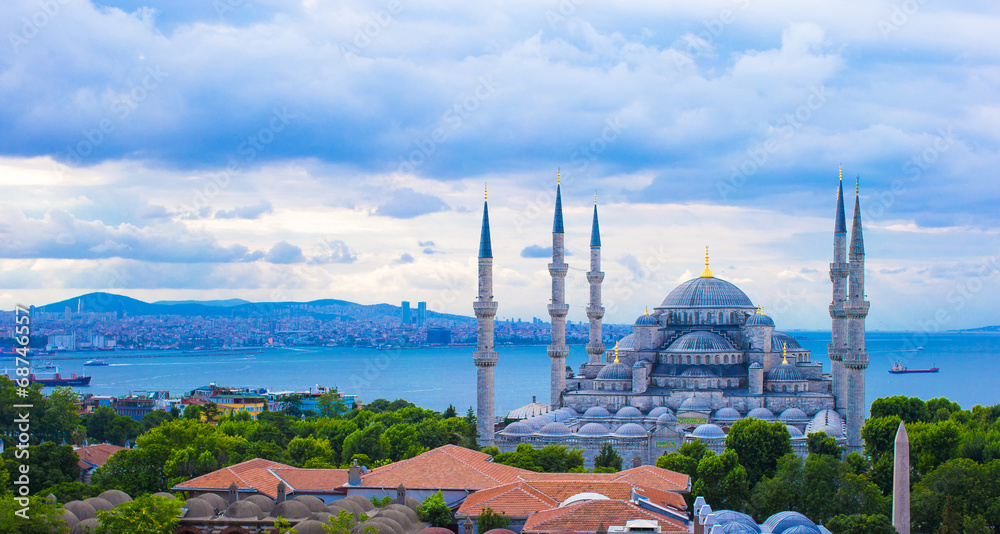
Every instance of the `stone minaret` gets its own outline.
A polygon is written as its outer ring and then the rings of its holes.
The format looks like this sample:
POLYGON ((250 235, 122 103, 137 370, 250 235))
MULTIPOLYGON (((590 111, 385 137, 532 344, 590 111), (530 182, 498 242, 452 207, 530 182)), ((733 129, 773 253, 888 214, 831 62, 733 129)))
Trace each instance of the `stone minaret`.
POLYGON ((561 197, 561 186, 557 179, 557 191, 552 238, 552 250, 553 260, 548 266, 552 281, 552 291, 551 302, 548 306, 551 325, 551 343, 548 348, 551 366, 550 401, 551 406, 556 407, 561 404, 561 397, 566 388, 566 357, 568 353, 568 347, 565 342, 565 320, 568 310, 568 306, 565 302, 565 278, 569 267, 564 261, 564 230, 561 197))
POLYGON ((904 424, 901 420, 895 439, 894 450, 894 467, 892 524, 899 534, 910 534, 910 492, 909 477, 910 473, 909 448, 909 440, 904 424))
POLYGON ((857 186, 849 256, 848 299, 846 309, 848 332, 848 349, 843 361, 845 376, 847 383, 847 435, 849 452, 860 452, 862 448, 861 429, 864 423, 865 403, 865 379, 864 374, 870 359, 865 347, 865 320, 869 310, 869 302, 865 300, 864 283, 865 256, 859 195, 859 186, 857 186))
POLYGON ((586 347, 588 355, 588 364, 593 365, 601 365, 605 349, 602 338, 602 320, 605 310, 602 304, 601 285, 605 275, 601 270, 601 243, 597 207, 596 192, 595 197, 590 248, 590 263, 591 269, 587 274, 590 290, 590 298, 587 313, 589 321, 589 341, 586 347))
POLYGON ((847 349, 847 320, 846 316, 847 282, 849 271, 847 260, 847 234, 842 182, 842 168, 840 169, 841 181, 838 189, 834 241, 833 261, 830 265, 830 277, 833 287, 833 296, 829 311, 832 323, 832 331, 831 342, 828 346, 828 354, 831 361, 832 386, 836 409, 843 418, 847 418, 847 390, 843 362, 847 349))
POLYGON ((484 196, 484 205, 478 265, 478 297, 473 306, 477 319, 477 349, 474 353, 474 362, 477 368, 477 426, 480 446, 494 446, 494 370, 497 360, 497 354, 494 350, 494 320, 498 305, 493 299, 492 265, 493 261, 489 225, 488 206, 484 196))

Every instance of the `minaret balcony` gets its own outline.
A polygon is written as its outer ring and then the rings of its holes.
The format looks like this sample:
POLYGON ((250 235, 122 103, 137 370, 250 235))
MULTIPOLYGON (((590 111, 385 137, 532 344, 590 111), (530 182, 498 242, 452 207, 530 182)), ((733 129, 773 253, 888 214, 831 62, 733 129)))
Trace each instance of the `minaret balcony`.
POLYGON ((605 309, 603 306, 599 307, 590 306, 586 308, 587 317, 590 319, 602 319, 605 313, 605 309))
POLYGON ((569 351, 569 347, 566 345, 550 345, 547 349, 547 353, 550 358, 564 358, 568 355, 569 351))
POLYGON ((586 276, 589 283, 593 284, 596 283, 602 283, 605 277, 605 273, 601 271, 589 271, 586 276))
POLYGON ((830 263, 830 275, 831 279, 835 278, 847 278, 850 272, 850 268, 848 263, 830 263))
POLYGON ((478 367, 493 367, 497 364, 498 356, 495 351, 477 351, 473 353, 474 364, 478 367))
POLYGON ((558 277, 562 278, 566 276, 568 271, 568 264, 562 262, 558 263, 552 263, 548 264, 548 269, 552 277, 558 277))
POLYGON ((477 317, 486 317, 486 318, 495 316, 498 308, 498 303, 495 301, 473 301, 473 308, 477 317))
POLYGON ((567 315, 569 308, 568 304, 563 303, 561 304, 550 304, 547 306, 548 312, 551 317, 564 317, 567 315))
POLYGON ((836 361, 842 361, 847 353, 847 347, 839 347, 835 346, 831 343, 832 344, 828 344, 828 355, 831 360, 836 361))
POLYGON ((829 311, 830 317, 835 319, 847 317, 847 313, 845 309, 845 305, 844 301, 839 303, 834 303, 829 306, 829 311))
POLYGON ((861 318, 867 316, 870 306, 870 302, 866 300, 860 302, 855 300, 856 301, 848 301, 845 308, 845 313, 848 317, 857 318, 861 318))

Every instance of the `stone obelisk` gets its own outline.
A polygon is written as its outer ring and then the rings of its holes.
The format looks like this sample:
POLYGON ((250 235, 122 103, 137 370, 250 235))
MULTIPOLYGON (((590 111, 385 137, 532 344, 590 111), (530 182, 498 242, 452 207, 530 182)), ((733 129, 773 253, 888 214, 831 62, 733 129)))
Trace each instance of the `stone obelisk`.
POLYGON ((910 490, 909 477, 910 473, 909 442, 904 422, 900 422, 895 439, 894 450, 894 472, 892 510, 892 523, 899 534, 910 534, 910 490))

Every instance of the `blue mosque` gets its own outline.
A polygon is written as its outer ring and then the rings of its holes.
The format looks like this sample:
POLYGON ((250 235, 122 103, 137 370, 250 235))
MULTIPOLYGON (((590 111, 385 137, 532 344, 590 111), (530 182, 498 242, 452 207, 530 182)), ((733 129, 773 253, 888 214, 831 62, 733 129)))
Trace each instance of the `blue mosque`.
POLYGON ((602 342, 601 241, 596 200, 591 228, 588 315, 589 325, 588 361, 574 371, 566 366, 565 320, 568 309, 565 298, 564 230, 560 184, 557 188, 553 226, 552 293, 548 308, 551 320, 551 343, 546 351, 551 360, 550 403, 509 415, 518 420, 493 433, 493 367, 498 359, 493 347, 492 321, 498 307, 492 296, 492 256, 487 205, 484 209, 479 266, 479 296, 474 306, 479 322, 477 350, 474 357, 478 370, 478 417, 481 442, 510 452, 523 442, 539 447, 553 443, 583 450, 588 466, 603 444, 610 443, 627 462, 650 465, 662 454, 675 451, 683 442, 698 439, 721 454, 729 427, 738 419, 753 418, 784 423, 792 437, 793 449, 804 457, 808 433, 823 431, 854 452, 862 447, 860 433, 864 420, 864 374, 868 361, 864 340, 868 301, 864 300, 864 250, 860 206, 857 189, 852 230, 848 243, 842 179, 837 192, 830 277, 832 283, 830 369, 825 371, 793 337, 776 329, 775 323, 737 286, 712 274, 707 251, 701 276, 680 284, 636 318, 631 332, 607 348, 602 342))

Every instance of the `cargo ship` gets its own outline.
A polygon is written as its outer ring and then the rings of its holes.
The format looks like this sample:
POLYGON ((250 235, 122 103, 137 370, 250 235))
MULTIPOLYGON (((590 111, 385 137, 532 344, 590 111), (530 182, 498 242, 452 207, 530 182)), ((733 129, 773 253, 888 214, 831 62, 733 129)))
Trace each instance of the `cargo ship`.
MULTIPOLYGON (((72 374, 68 377, 62 376, 59 371, 58 366, 47 363, 41 366, 31 368, 31 373, 27 376, 30 384, 38 383, 46 387, 59 386, 89 386, 93 376, 72 374)), ((6 376, 12 380, 20 378, 15 374, 5 369, 6 376)))
POLYGON ((890 368, 888 372, 892 374, 917 373, 937 373, 940 369, 937 367, 932 365, 932 367, 925 369, 909 369, 897 361, 892 368, 890 368))

